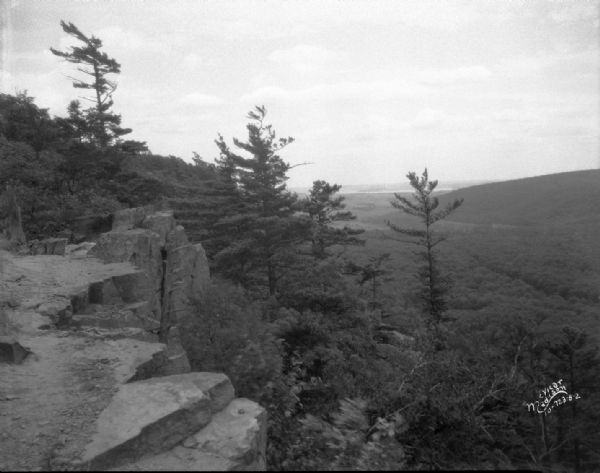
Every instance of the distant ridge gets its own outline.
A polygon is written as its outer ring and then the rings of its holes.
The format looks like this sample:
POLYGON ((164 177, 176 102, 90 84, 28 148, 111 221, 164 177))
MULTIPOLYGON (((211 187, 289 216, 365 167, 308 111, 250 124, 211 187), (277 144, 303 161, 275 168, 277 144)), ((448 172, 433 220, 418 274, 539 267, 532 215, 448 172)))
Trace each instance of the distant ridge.
MULTIPOLYGON (((379 183, 371 184, 346 184, 342 185, 341 194, 369 193, 370 194, 389 194, 397 192, 400 193, 412 192, 413 190, 408 182, 403 182, 399 183, 389 183, 383 184, 379 183)), ((439 191, 449 191, 479 184, 493 182, 489 180, 470 180, 466 181, 448 181, 440 182, 439 191)), ((310 186, 302 187, 290 187, 292 191, 303 194, 308 193, 310 186)))
POLYGON ((582 223, 600 223, 600 170, 586 170, 552 174, 473 186, 460 189, 444 194, 440 198, 442 204, 457 198, 464 198, 465 202, 448 220, 460 222, 486 224, 527 225, 537 225, 541 224, 554 225, 582 223))

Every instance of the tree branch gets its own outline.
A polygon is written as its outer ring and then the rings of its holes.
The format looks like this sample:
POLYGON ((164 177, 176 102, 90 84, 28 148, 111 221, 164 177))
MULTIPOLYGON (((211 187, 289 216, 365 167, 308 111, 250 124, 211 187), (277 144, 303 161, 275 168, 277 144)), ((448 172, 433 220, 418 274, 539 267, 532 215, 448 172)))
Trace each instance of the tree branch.
POLYGON ((307 165, 316 164, 312 162, 304 162, 302 163, 296 164, 289 167, 288 170, 290 170, 297 167, 307 165))

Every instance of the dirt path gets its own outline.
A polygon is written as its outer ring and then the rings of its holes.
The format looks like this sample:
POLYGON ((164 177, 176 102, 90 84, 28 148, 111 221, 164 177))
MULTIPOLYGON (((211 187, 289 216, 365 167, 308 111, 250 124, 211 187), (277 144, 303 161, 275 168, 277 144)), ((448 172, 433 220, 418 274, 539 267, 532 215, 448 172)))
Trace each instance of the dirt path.
POLYGON ((124 339, 118 340, 98 336, 95 329, 75 331, 50 329, 41 331, 40 326, 48 326, 49 319, 35 312, 40 305, 63 297, 75 288, 84 286, 94 280, 132 269, 128 264, 105 265, 94 259, 82 257, 30 256, 19 257, 0 251, 0 309, 5 312, 4 333, 15 336, 21 344, 34 352, 20 365, 0 363, 0 470, 43 470, 60 468, 61 462, 77 457, 93 433, 98 415, 108 404, 118 386, 135 372, 135 367, 156 347, 152 344, 124 339))
POLYGON ((115 383, 110 366, 112 360, 99 358, 87 348, 95 341, 79 337, 71 338, 57 332, 22 338, 21 343, 38 355, 31 356, 21 365, 0 365, 0 424, 0 470, 47 470, 56 459, 50 457, 51 453, 69 444, 69 451, 64 455, 74 454, 82 447, 92 434, 94 422, 101 410, 105 408, 112 396, 115 383))

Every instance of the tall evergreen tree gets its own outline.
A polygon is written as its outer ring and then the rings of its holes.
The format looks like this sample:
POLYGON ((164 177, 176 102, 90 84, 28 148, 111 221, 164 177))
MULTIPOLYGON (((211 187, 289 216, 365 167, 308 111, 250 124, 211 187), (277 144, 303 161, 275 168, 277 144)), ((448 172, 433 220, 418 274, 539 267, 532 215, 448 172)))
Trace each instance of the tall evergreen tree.
POLYGON ((433 329, 436 334, 440 322, 444 320, 443 314, 447 309, 446 297, 447 287, 447 280, 441 273, 437 256, 436 246, 443 241, 444 237, 435 234, 432 227, 436 222, 445 218, 459 207, 463 203, 462 199, 448 203, 446 207, 439 209, 439 199, 432 195, 438 184, 438 180, 430 181, 426 168, 420 178, 413 172, 408 172, 407 177, 411 186, 414 190, 413 200, 396 193, 391 205, 405 213, 419 218, 425 226, 424 230, 399 227, 388 220, 387 225, 394 231, 416 239, 414 242, 421 247, 420 255, 423 262, 418 274, 422 289, 421 295, 424 312, 427 316, 428 326, 433 329))
POLYGON ((246 285, 258 284, 266 286, 269 295, 275 295, 282 270, 286 265, 285 261, 294 256, 294 246, 299 242, 305 240, 308 227, 306 220, 296 215, 297 196, 286 188, 287 173, 290 167, 277 153, 293 142, 293 138, 277 138, 272 126, 265 124, 266 109, 259 106, 249 112, 248 141, 233 140, 235 147, 246 153, 248 158, 236 153, 229 148, 221 135, 216 142, 221 155, 217 162, 218 170, 231 193, 229 205, 216 225, 217 232, 228 240, 225 247, 215 255, 218 270, 246 285))
MULTIPOLYGON (((65 32, 83 43, 83 45, 70 47, 70 51, 60 51, 50 47, 51 52, 67 61, 78 65, 77 70, 90 77, 89 81, 73 78, 73 87, 93 91, 93 98, 84 98, 95 105, 82 112, 86 118, 91 140, 102 148, 112 144, 114 140, 121 136, 131 132, 131 129, 120 128, 121 116, 113 113, 110 110, 113 104, 112 96, 117 87, 117 83, 106 78, 110 74, 120 74, 120 65, 117 61, 101 51, 102 41, 94 36, 89 37, 84 34, 72 23, 67 23, 61 20, 61 26, 65 32)), ((69 110, 70 115, 80 117, 79 106, 71 104, 69 110)))
POLYGON ((312 222, 311 237, 313 255, 319 259, 323 259, 327 256, 326 249, 334 245, 344 245, 351 244, 358 245, 365 243, 359 239, 355 236, 364 232, 364 230, 351 228, 346 226, 342 228, 333 226, 334 222, 350 221, 356 218, 350 211, 345 211, 344 196, 335 196, 340 190, 342 186, 337 184, 331 184, 323 180, 318 180, 313 182, 309 195, 302 203, 303 210, 307 212, 312 222))

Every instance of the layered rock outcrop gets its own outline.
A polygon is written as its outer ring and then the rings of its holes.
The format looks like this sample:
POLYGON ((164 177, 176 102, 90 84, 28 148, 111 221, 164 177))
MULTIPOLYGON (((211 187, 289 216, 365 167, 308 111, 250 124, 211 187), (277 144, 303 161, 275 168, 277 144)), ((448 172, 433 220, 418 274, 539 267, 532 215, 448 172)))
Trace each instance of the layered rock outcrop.
POLYGON ((107 263, 129 262, 141 270, 146 276, 146 282, 140 281, 137 285, 139 296, 148 302, 148 316, 157 321, 161 329, 161 340, 166 342, 170 328, 177 325, 177 321, 193 315, 194 307, 194 300, 201 299, 206 292, 209 281, 209 272, 206 256, 201 245, 189 243, 183 227, 177 226, 172 211, 164 211, 149 213, 143 208, 123 210, 115 214, 112 231, 102 234, 90 254, 107 263))
POLYGON ((95 245, 67 246, 65 255, 13 255, 0 251, 0 285, 2 292, 0 299, 7 343, 20 342, 29 352, 19 365, 0 363, 0 378, 6 381, 0 388, 0 418, 9 421, 0 431, 0 469, 199 470, 265 470, 266 411, 248 399, 235 399, 233 386, 224 374, 191 372, 187 358, 179 342, 177 325, 183 318, 195 316, 195 299, 202 299, 208 288, 210 274, 202 246, 189 243, 182 227, 176 225, 171 211, 150 212, 146 209, 131 209, 114 215, 112 231, 101 235, 95 245))

